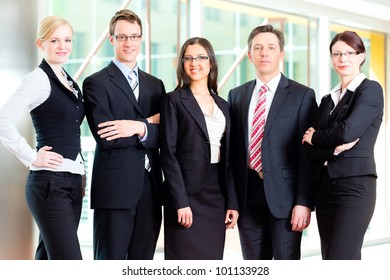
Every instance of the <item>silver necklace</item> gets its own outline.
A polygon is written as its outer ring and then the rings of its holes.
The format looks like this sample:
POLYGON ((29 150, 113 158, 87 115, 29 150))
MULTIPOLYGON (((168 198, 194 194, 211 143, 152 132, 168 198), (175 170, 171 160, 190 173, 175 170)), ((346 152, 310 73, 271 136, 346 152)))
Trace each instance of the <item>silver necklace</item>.
POLYGON ((75 89, 73 85, 73 81, 69 80, 67 75, 63 69, 61 69, 61 73, 62 75, 65 79, 69 87, 73 94, 77 97, 78 95, 78 90, 75 89))

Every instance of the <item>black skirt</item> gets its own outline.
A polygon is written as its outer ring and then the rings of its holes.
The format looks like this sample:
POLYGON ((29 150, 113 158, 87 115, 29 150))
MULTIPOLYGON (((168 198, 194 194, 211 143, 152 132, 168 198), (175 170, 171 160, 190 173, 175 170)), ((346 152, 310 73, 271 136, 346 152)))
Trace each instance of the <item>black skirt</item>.
POLYGON ((189 196, 189 201, 193 216, 193 223, 191 227, 187 229, 183 228, 177 221, 177 211, 169 200, 166 201, 164 208, 164 248, 166 260, 218 260, 223 258, 223 254, 225 241, 225 226, 224 222, 225 216, 225 199, 222 193, 219 179, 218 164, 212 164, 206 181, 200 192, 189 196))

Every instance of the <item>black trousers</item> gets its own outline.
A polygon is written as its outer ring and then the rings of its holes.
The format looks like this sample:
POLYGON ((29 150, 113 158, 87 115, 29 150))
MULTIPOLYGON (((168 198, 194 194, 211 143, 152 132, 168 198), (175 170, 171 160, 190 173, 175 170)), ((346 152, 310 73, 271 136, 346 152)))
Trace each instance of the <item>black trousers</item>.
POLYGON ((300 259, 301 253, 300 249, 302 234, 301 232, 295 232, 291 230, 291 217, 284 219, 277 219, 271 214, 265 197, 263 181, 256 172, 252 170, 248 170, 247 205, 244 213, 240 214, 238 222, 239 235, 243 256, 245 260, 268 260, 272 259, 279 260, 293 260, 300 259))
POLYGON ((94 234, 93 238, 94 254, 94 259, 101 260, 152 260, 154 256, 156 245, 160 230, 162 218, 162 209, 156 192, 152 189, 151 180, 151 174, 145 170, 145 175, 143 190, 139 202, 134 208, 126 209, 94 209, 94 234))
POLYGON ((66 172, 38 171, 31 171, 27 180, 25 192, 27 204, 39 229, 40 233, 39 242, 35 258, 40 259, 65 260, 77 260, 82 258, 77 232, 81 214, 82 204, 82 180, 81 175, 73 174, 66 172))
POLYGON ((328 174, 327 168, 323 166, 316 195, 316 214, 321 242, 322 259, 333 260, 356 260, 361 259, 361 250, 365 233, 371 220, 374 211, 376 198, 376 177, 372 176, 359 176, 342 178, 331 180, 328 174))

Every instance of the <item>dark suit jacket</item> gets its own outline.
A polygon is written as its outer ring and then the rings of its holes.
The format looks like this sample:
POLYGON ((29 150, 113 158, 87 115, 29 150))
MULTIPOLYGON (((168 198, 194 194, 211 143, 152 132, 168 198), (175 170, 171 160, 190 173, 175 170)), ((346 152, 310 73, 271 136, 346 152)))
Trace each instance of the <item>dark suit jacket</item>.
POLYGON ((328 163, 328 172, 331 179, 335 178, 366 175, 371 175, 376 176, 376 167, 374 157, 374 147, 383 117, 383 110, 384 104, 382 87, 375 81, 365 79, 356 89, 354 92, 347 90, 346 94, 340 101, 331 114, 330 113, 334 106, 330 94, 323 97, 320 106, 318 115, 316 119, 314 127, 316 131, 313 135, 312 140, 313 146, 309 147, 312 157, 320 161, 321 166, 327 159, 328 163), (342 153, 337 156, 333 156, 335 147, 342 144, 352 142, 359 138, 359 140, 356 145, 349 150, 342 153))
POLYGON ((92 133, 97 143, 93 167, 91 191, 91 208, 96 209, 108 208, 117 209, 127 209, 135 206, 141 194, 144 177, 145 153, 147 153, 151 163, 154 186, 158 191, 162 183, 162 175, 160 166, 158 149, 159 125, 147 123, 146 118, 159 112, 161 100, 165 93, 165 89, 162 81, 144 72, 139 69, 139 103, 136 99, 126 78, 116 65, 112 61, 108 66, 96 73, 86 78, 83 85, 87 120, 92 133), (147 127, 148 134, 146 143, 140 143, 138 135, 130 137, 109 141, 101 138, 97 134, 99 123, 112 120, 138 120, 144 122, 147 127))
MULTIPOLYGON (((287 78, 282 75, 271 105, 266 122, 262 147, 262 152, 265 196, 272 215, 276 218, 288 218, 294 205, 301 205, 313 208, 314 188, 311 165, 301 143, 302 136, 308 127, 312 124, 317 108, 314 91, 307 87, 287 78)), ((231 90, 228 97, 232 122, 231 161, 239 200, 240 212, 245 211, 247 200, 247 177, 249 157, 248 148, 249 144, 248 129, 248 110, 256 81, 254 80, 231 90)))
MULTIPOLYGON (((201 190, 202 185, 207 179, 211 157, 209 136, 206 125, 205 118, 201 109, 189 88, 176 90, 166 95, 162 104, 161 111, 161 158, 165 179, 164 186, 177 209, 189 206, 188 195, 195 194, 201 190)), ((229 154, 230 138, 230 123, 229 110, 227 102, 217 95, 213 94, 212 96, 226 118, 226 129, 225 134, 222 139, 221 154, 221 162, 223 165, 224 176, 221 176, 223 190, 227 203, 226 207, 229 209, 238 209, 237 200, 230 170, 229 154)))

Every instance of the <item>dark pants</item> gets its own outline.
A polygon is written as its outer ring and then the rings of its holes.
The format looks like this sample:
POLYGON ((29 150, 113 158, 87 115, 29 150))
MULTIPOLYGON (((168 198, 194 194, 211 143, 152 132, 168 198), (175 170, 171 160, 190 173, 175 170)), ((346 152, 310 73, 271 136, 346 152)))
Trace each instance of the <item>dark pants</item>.
POLYGON ((276 219, 271 214, 265 197, 263 181, 255 171, 249 169, 248 174, 248 182, 247 205, 244 213, 239 216, 238 226, 241 245, 243 256, 245 260, 268 260, 272 259, 279 260, 289 260, 300 259, 301 254, 300 249, 302 233, 291 231, 291 217, 284 219, 276 219))
POLYGON ((82 204, 82 180, 81 175, 72 174, 67 172, 37 171, 30 171, 26 185, 26 200, 29 208, 39 229, 40 233, 39 243, 36 254, 36 259, 74 260, 82 258, 77 232, 81 214, 82 204))
POLYGON ((94 258, 102 260, 152 260, 154 256, 156 245, 160 230, 162 217, 162 209, 156 192, 152 189, 151 180, 149 172, 145 171, 145 175, 143 190, 139 202, 134 208, 128 209, 94 209, 94 258))
POLYGON ((349 177, 331 180, 329 178, 327 169, 325 166, 321 173, 320 181, 317 189, 316 200, 316 213, 321 243, 322 258, 332 260, 352 260, 361 259, 361 250, 365 234, 373 214, 375 206, 376 194, 376 178, 373 176, 361 176, 349 177))

